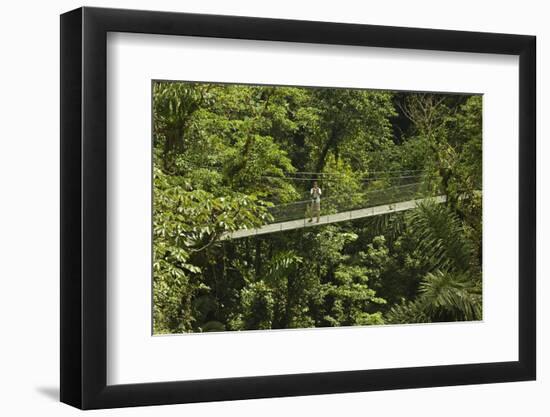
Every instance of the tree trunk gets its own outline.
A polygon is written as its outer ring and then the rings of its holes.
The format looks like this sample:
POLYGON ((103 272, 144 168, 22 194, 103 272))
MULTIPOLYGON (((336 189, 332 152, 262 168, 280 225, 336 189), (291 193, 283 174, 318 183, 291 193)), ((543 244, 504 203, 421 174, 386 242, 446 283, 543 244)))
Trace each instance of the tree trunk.
POLYGON ((260 238, 256 238, 255 259, 255 263, 256 279, 258 282, 261 278, 262 274, 262 270, 261 249, 261 240, 260 238))
POLYGON ((316 173, 322 172, 325 165, 327 156, 330 149, 335 147, 338 143, 340 139, 340 128, 337 126, 332 126, 330 135, 327 141, 323 147, 317 163, 315 169, 316 173))

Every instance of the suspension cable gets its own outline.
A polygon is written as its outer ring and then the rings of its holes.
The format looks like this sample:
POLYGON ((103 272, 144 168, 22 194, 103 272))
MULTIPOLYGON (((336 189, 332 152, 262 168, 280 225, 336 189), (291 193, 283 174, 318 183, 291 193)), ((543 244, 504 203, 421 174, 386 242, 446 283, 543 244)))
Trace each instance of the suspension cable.
MULTIPOLYGON (((412 187, 410 186, 422 184, 422 182, 416 182, 418 183, 413 183, 402 185, 394 186, 376 190, 371 190, 363 192, 357 192, 350 195, 354 196, 359 195, 367 195, 373 193, 377 193, 385 191, 389 191, 395 189, 407 187, 412 187)), ((271 209, 279 207, 294 205, 306 203, 312 199, 306 199, 308 200, 303 200, 275 205, 271 209)), ((330 200, 340 197, 338 196, 333 196, 329 197, 323 198, 324 201, 330 200)))

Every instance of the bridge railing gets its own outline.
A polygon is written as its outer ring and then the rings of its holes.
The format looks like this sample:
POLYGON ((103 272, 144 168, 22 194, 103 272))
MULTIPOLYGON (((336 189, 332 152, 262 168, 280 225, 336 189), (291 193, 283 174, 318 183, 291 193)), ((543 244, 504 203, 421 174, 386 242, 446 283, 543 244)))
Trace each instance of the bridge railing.
MULTIPOLYGON (((425 190, 424 183, 412 183, 381 189, 373 189, 351 194, 330 196, 325 198, 321 198, 320 211, 320 215, 334 214, 336 213, 382 205, 396 203, 429 196, 430 193, 425 190)), ((273 217, 272 223, 302 219, 312 215, 311 208, 311 199, 303 200, 274 206, 269 209, 270 213, 273 217)))

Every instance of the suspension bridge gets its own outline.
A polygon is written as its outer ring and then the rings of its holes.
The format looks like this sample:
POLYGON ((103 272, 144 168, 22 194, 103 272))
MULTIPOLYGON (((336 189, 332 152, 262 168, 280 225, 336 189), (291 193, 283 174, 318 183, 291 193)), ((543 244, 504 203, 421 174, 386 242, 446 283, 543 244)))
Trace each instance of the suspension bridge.
MULTIPOLYGON (((235 239, 303 228, 313 227, 403 211, 413 209, 423 202, 429 200, 436 203, 444 203, 447 196, 428 191, 425 182, 426 177, 418 171, 400 171, 393 173, 387 172, 374 173, 370 176, 361 179, 365 187, 352 193, 340 193, 333 189, 333 195, 321 199, 321 211, 319 217, 311 211, 311 203, 310 199, 275 205, 269 208, 271 221, 259 227, 251 229, 243 229, 225 234, 222 239, 235 239), (371 185, 379 179, 384 179, 387 185, 388 180, 394 184, 378 188, 371 185)), ((339 174, 305 173, 293 173, 284 177, 265 176, 266 179, 281 179, 295 181, 307 181, 311 183, 315 180, 324 183, 323 195, 325 195, 331 181, 336 182, 339 174)))

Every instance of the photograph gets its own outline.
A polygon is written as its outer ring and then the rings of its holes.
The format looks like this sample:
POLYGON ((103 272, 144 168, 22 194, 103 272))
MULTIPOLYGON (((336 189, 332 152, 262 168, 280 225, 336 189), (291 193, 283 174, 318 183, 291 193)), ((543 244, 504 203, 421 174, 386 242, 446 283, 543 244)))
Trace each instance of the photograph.
POLYGON ((211 332, 482 321, 482 94, 400 91, 307 86, 255 85, 172 80, 152 80, 152 166, 153 188, 152 236, 153 254, 153 335, 211 332))
POLYGON ((550 69, 550 25, 544 2, 466 1, 451 7, 429 0, 378 2, 208 0, 196 1, 94 0, 30 1, 4 3, 2 26, 2 138, 2 271, 1 416, 81 417, 86 409, 91 417, 294 417, 331 417, 347 414, 419 417, 550 416, 550 362, 545 356, 550 347, 550 279, 550 190, 550 146, 540 131, 550 134, 550 118, 541 116, 541 108, 550 109, 550 82, 540 82, 550 69))

